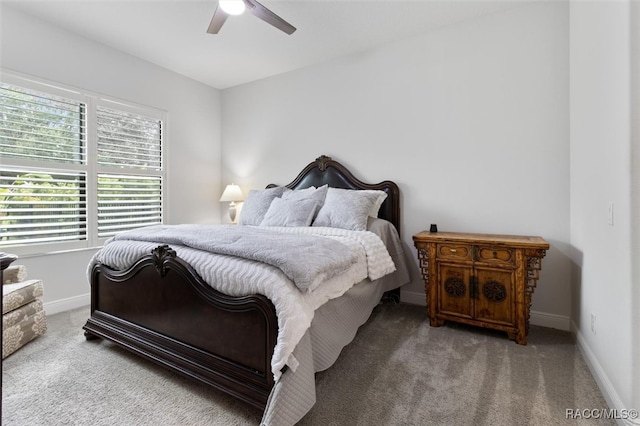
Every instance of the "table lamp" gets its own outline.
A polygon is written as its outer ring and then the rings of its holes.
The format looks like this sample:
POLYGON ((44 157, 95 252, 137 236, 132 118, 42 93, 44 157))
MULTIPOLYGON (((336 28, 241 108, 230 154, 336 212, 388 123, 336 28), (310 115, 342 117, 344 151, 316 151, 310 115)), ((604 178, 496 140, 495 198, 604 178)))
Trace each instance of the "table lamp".
POLYGON ((244 197, 241 190, 239 186, 235 184, 228 184, 219 200, 221 202, 230 202, 229 207, 229 216, 232 223, 235 223, 236 217, 236 202, 244 201, 244 197))

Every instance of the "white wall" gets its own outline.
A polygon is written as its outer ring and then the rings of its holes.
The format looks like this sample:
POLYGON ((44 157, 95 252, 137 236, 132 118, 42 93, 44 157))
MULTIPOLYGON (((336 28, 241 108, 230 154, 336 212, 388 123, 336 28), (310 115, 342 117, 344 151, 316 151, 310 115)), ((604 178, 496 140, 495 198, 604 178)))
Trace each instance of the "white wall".
POLYGON ((630 6, 631 20, 630 38, 631 42, 631 123, 631 237, 631 258, 632 276, 631 285, 632 315, 630 323, 633 335, 630 345, 632 352, 631 364, 632 368, 633 397, 630 407, 640 407, 640 326, 640 267, 640 262, 636 261, 640 258, 640 3, 632 2, 630 6))
MULTIPOLYGON (((220 91, 97 43, 85 39, 14 10, 5 4, 0 4, 0 67, 9 70, 135 103, 150 106, 167 111, 165 164, 167 172, 167 199, 165 215, 167 223, 219 223, 221 205, 218 201, 221 186, 220 159, 220 91)), ((93 250, 70 253, 21 258, 18 262, 27 266, 30 277, 43 279, 45 283, 45 306, 50 313, 75 305, 88 303, 88 287, 85 271, 93 250)))
MULTIPOLYGON (((364 181, 375 182, 390 178, 400 185, 402 201, 402 237, 415 256, 411 236, 436 222, 440 230, 535 235, 541 235, 551 244, 534 298, 532 322, 568 329, 570 312, 569 212, 568 46, 568 4, 556 3, 524 7, 452 27, 328 63, 222 91, 223 119, 223 181, 240 183, 244 190, 263 187, 268 183, 287 184, 305 165, 324 153, 343 163, 364 181)), ((423 282, 417 276, 413 283, 403 289, 403 300, 424 304, 423 282)))
MULTIPOLYGON (((635 88, 633 112, 638 113, 638 74, 631 75, 631 19, 629 2, 572 2, 570 12, 571 42, 570 46, 571 80, 570 90, 571 126, 571 241, 573 248, 572 260, 574 265, 573 284, 572 325, 579 342, 610 405, 617 408, 637 408, 640 381, 633 381, 633 373, 637 374, 638 341, 634 331, 634 313, 640 306, 631 276, 633 263, 637 263, 639 251, 636 241, 632 252, 632 231, 637 232, 638 222, 631 226, 632 200, 638 201, 637 185, 633 197, 631 190, 631 130, 631 88, 635 88), (608 224, 608 203, 614 203, 614 226, 608 224), (592 314, 596 316, 595 333, 591 330, 592 314)), ((637 115, 632 122, 638 123, 637 115)))

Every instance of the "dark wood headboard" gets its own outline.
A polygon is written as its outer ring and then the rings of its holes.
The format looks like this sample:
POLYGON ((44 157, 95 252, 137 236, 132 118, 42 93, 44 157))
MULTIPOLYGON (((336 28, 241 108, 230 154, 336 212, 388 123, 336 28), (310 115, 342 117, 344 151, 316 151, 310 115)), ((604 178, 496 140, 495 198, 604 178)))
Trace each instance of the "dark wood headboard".
MULTIPOLYGON (((375 184, 371 184, 365 183, 356 178, 345 166, 327 156, 322 155, 313 162, 307 165, 292 182, 284 186, 293 189, 304 189, 312 186, 319 187, 326 184, 332 187, 339 188, 360 190, 364 189, 377 190, 381 190, 387 193, 387 197, 380 209, 378 216, 392 223, 400 233, 400 193, 399 188, 396 183, 388 180, 375 184)), ((277 184, 269 184, 267 188, 275 187, 277 184)))

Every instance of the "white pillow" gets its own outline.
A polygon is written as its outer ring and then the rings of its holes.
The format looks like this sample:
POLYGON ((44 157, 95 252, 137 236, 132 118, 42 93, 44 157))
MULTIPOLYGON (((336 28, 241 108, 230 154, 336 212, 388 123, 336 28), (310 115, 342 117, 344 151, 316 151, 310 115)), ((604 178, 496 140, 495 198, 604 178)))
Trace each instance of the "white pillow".
POLYGON ((323 205, 320 209, 312 226, 317 226, 330 227, 362 231, 366 230, 368 218, 381 196, 377 193, 369 191, 329 188, 323 205))
POLYGON ((260 225, 261 226, 282 226, 286 227, 307 226, 311 225, 316 210, 317 202, 312 199, 290 200, 282 198, 274 198, 260 225))
POLYGON ((316 202, 316 214, 320 209, 324 202, 328 189, 328 185, 324 185, 318 188, 311 187, 299 190, 288 191, 283 194, 282 198, 288 200, 300 200, 311 199, 316 202))
POLYGON ((239 225, 260 225, 273 200, 273 199, 281 197, 285 191, 289 191, 288 188, 282 186, 261 190, 250 190, 243 204, 238 221, 239 225))
POLYGON ((379 190, 362 190, 359 192, 364 192, 374 194, 378 197, 371 210, 368 215, 371 217, 377 218, 378 216, 379 210, 381 206, 386 199, 388 195, 386 192, 379 190))

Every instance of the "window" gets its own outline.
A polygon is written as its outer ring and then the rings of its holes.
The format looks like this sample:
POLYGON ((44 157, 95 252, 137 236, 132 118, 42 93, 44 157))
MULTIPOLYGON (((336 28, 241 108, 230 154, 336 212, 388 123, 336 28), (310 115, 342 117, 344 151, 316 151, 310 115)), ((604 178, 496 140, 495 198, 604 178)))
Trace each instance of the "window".
POLYGON ((32 244, 74 240, 85 240, 87 235, 86 214, 86 175, 82 173, 56 173, 48 171, 34 172, 14 170, 0 170, 0 212, 2 236, 0 240, 0 247, 18 244, 32 244))
POLYGON ((121 231, 149 225, 162 223, 162 211, 161 207, 162 195, 162 180, 157 177, 142 177, 99 174, 97 198, 98 204, 98 237, 105 237, 112 236, 121 231))
POLYGON ((135 175, 135 170, 162 170, 161 146, 162 134, 162 121, 99 106, 97 110, 97 163, 107 168, 128 169, 133 171, 134 175, 106 174, 98 174, 97 179, 98 237, 109 237, 121 231, 143 226, 162 223, 162 179, 156 175, 149 176, 135 175))
POLYGON ((121 231, 163 222, 163 112, 140 107, 5 74, 0 83, 0 250, 24 254, 97 246, 107 238, 121 231))

